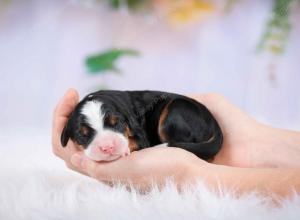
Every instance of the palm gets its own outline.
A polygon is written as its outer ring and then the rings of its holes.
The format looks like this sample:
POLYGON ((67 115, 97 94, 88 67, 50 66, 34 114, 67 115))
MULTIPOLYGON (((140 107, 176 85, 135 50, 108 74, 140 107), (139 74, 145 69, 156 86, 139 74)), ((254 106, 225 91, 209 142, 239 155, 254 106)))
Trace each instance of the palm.
POLYGON ((258 143, 260 140, 260 131, 263 127, 253 119, 240 110, 234 106, 221 96, 212 94, 213 95, 202 95, 194 96, 195 99, 201 102, 206 105, 216 118, 220 125, 223 132, 224 137, 224 141, 222 147, 220 151, 211 162, 213 163, 241 167, 250 167, 257 166, 255 160, 255 156, 253 150, 254 145, 258 145, 263 143, 258 143))

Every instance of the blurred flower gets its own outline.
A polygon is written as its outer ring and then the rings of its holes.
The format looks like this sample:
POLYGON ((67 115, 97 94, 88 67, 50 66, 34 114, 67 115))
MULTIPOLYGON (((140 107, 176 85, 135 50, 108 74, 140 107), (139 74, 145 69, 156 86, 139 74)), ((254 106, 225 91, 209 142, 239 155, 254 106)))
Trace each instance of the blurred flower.
POLYGON ((201 19, 202 18, 211 12, 214 11, 215 7, 213 3, 201 0, 156 0, 154 1, 157 7, 164 11, 164 14, 166 14, 168 18, 172 23, 179 24, 190 22, 201 19))

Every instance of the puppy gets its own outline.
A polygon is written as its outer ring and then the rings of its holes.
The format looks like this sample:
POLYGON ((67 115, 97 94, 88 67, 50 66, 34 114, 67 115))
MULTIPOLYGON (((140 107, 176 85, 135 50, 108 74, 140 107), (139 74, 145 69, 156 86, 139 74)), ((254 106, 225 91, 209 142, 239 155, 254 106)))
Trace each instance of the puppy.
POLYGON ((86 155, 93 160, 98 161, 111 161, 127 155, 134 151, 164 143, 169 146, 182 148, 193 153, 203 159, 208 159, 212 158, 217 154, 221 147, 223 139, 222 131, 216 120, 206 107, 193 99, 177 94, 155 91, 126 91, 104 90, 87 95, 76 107, 72 113, 61 135, 61 144, 65 147, 70 139, 78 144, 83 148, 86 155))

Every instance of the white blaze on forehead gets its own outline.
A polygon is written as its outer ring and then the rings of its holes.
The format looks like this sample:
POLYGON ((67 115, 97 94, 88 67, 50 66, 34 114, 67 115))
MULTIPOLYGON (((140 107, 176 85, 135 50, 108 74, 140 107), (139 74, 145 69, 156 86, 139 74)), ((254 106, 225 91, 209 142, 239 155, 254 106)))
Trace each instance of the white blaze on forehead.
POLYGON ((98 131, 98 132, 103 130, 103 121, 104 115, 101 109, 103 103, 98 101, 90 101, 85 103, 81 111, 81 114, 85 115, 87 119, 87 121, 92 128, 98 131))

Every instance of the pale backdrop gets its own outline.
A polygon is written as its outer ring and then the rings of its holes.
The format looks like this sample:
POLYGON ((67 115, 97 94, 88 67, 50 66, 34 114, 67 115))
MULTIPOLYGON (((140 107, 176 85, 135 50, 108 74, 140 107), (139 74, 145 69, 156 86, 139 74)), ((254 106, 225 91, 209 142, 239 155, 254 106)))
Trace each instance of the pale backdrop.
POLYGON ((163 19, 141 16, 133 16, 123 13, 111 12, 102 7, 86 7, 64 1, 15 1, 7 8, 0 8, 0 95, 1 105, 0 124, 1 134, 8 130, 22 132, 32 128, 41 128, 45 132, 50 132, 51 116, 55 104, 68 87, 78 88, 82 96, 103 83, 113 89, 151 89, 171 91, 185 94, 192 93, 217 92, 224 95, 237 105, 258 119, 278 127, 300 129, 300 22, 299 7, 292 17, 293 27, 286 53, 280 57, 274 58, 268 55, 256 55, 255 49, 271 7, 270 0, 241 1, 231 13, 225 16, 215 15, 203 22, 178 28, 168 24, 163 19), (128 47, 140 50, 142 55, 138 58, 125 58, 119 62, 119 66, 123 71, 122 75, 107 74, 103 77, 99 76, 93 77, 86 73, 83 62, 85 56, 113 46, 128 47), (275 82, 269 79, 269 64, 276 59, 275 82))

